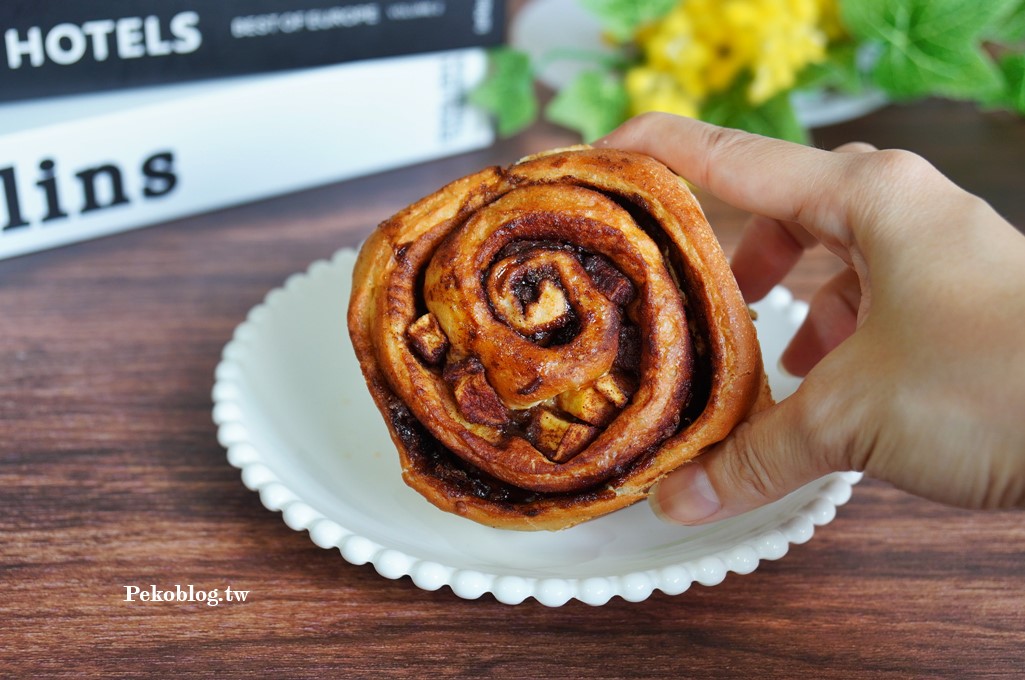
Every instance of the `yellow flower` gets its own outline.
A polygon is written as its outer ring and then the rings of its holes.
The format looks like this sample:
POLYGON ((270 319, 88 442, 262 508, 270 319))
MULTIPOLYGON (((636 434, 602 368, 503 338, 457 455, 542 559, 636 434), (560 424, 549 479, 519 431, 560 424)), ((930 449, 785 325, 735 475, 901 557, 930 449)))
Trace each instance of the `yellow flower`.
POLYGON ((809 64, 823 60, 830 35, 839 28, 837 0, 682 0, 660 21, 646 27, 635 36, 644 60, 643 66, 633 69, 627 77, 627 87, 634 109, 649 110, 654 101, 680 108, 698 108, 709 95, 729 89, 743 74, 750 77, 746 95, 754 106, 794 86, 798 73, 809 64))
POLYGON ((827 37, 818 24, 819 14, 816 0, 762 0, 762 2, 783 5, 784 13, 771 15, 771 23, 764 32, 759 57, 750 64, 753 79, 748 89, 748 99, 755 105, 762 103, 780 92, 790 89, 795 84, 797 74, 809 64, 822 61, 826 55, 827 37))
POLYGON ((838 0, 816 0, 818 6, 820 19, 819 20, 820 26, 830 42, 836 41, 848 37, 847 32, 842 23, 840 17, 838 0))
MULTIPOLYGON (((646 66, 676 79, 679 86, 692 98, 703 98, 709 90, 702 72, 704 61, 704 46, 695 40, 692 22, 684 11, 682 5, 678 5, 658 23, 639 34, 637 40, 643 51, 646 66)), ((669 87, 663 83, 662 87, 669 87)))
POLYGON ((631 116, 650 111, 657 111, 695 118, 699 113, 698 102, 683 89, 670 74, 654 69, 641 66, 628 70, 624 83, 630 100, 631 116))

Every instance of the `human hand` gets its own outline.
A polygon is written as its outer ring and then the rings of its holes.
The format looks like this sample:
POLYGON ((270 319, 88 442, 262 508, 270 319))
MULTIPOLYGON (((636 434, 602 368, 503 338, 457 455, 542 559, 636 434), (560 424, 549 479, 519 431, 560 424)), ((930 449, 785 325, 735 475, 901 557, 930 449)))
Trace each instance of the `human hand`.
POLYGON ((758 300, 786 275, 806 248, 821 242, 848 265, 811 299, 808 316, 782 357, 784 369, 806 378, 794 394, 737 427, 726 440, 665 478, 651 493, 652 507, 665 519, 690 525, 723 519, 767 503, 831 471, 860 470, 923 497, 970 508, 1025 507, 1025 238, 982 200, 958 188, 919 156, 903 151, 879 151, 858 143, 830 152, 748 134, 666 114, 645 114, 629 121, 596 144, 650 154, 699 187, 753 216, 734 255, 733 270, 748 303, 758 300))

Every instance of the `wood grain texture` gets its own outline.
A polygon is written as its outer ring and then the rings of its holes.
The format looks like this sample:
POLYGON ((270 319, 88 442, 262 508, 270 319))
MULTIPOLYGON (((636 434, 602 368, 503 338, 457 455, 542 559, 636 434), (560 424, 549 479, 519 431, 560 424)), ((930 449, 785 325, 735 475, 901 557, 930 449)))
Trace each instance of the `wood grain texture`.
MULTIPOLYGON (((345 246, 355 245, 384 217, 457 176, 573 140, 544 124, 487 150, 0 263, 0 596, 0 676, 366 677, 1021 677, 1025 669, 1025 527, 1021 513, 974 513, 931 504, 874 481, 863 482, 835 520, 810 541, 748 576, 729 575, 723 584, 632 604, 617 600, 597 609, 575 602, 554 610, 531 601, 516 607, 419 590, 407 579, 389 581, 292 531, 243 486, 215 438, 209 394, 221 349, 251 307, 289 275, 345 246), (124 603, 125 584, 250 590, 246 604, 124 603)), ((1025 121, 956 104, 932 103, 895 107, 815 135, 823 148, 854 139, 919 151, 959 182, 988 199, 1014 223, 1025 226, 1025 121)), ((788 277, 786 284, 805 299, 841 265, 818 248, 788 277)), ((745 216, 707 196, 699 196, 728 251, 737 240, 745 216)))

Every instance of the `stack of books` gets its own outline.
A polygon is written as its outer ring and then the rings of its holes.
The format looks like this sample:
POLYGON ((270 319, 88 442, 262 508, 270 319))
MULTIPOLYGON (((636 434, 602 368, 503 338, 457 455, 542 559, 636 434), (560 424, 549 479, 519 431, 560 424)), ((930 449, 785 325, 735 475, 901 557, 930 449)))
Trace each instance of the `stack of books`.
POLYGON ((466 104, 466 96, 486 74, 485 48, 502 41, 505 15, 503 0, 418 0, 316 4, 308 0, 240 0, 212 3, 199 0, 113 0, 68 4, 57 0, 3 0, 0 11, 0 259, 214 209, 408 165, 486 146, 494 140, 487 116, 466 104))

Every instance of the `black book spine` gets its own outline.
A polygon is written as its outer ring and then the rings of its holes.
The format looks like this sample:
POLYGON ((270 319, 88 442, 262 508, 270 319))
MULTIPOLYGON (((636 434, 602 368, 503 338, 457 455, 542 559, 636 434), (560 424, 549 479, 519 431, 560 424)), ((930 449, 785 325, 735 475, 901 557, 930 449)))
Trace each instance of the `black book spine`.
POLYGON ((362 60, 497 44, 504 40, 506 0, 320 0, 92 0, 83 3, 60 0, 0 0, 0 101, 8 101, 293 69, 362 60))

